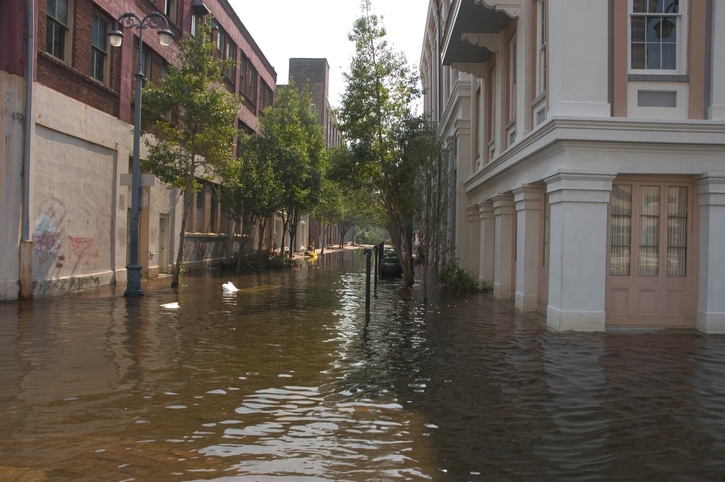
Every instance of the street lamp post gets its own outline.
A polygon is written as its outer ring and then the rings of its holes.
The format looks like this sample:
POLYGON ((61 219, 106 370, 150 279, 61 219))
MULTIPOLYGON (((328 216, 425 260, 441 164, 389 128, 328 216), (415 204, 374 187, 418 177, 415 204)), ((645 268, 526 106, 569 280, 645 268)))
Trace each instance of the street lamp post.
POLYGON ((144 294, 141 288, 141 266, 139 262, 139 216, 141 192, 140 153, 141 95, 143 81, 144 77, 142 61, 143 43, 143 31, 148 28, 158 29, 159 33, 159 42, 165 46, 169 45, 173 35, 169 28, 168 21, 165 16, 158 12, 152 12, 140 19, 135 13, 129 12, 121 15, 116 21, 113 29, 107 34, 113 47, 122 46, 123 34, 120 29, 124 27, 137 29, 139 41, 135 79, 135 107, 133 147, 131 221, 130 234, 130 258, 127 267, 127 286, 123 296, 132 297, 138 297, 144 294))

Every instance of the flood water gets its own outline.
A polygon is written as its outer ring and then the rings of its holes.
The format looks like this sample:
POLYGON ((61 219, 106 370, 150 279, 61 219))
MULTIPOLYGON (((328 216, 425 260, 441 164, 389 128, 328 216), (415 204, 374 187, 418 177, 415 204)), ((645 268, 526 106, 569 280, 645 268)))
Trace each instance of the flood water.
POLYGON ((168 481, 565 480, 725 480, 725 337, 686 332, 555 333, 547 331, 540 316, 515 313, 510 302, 497 301, 487 295, 469 296, 442 295, 423 306, 418 284, 410 292, 395 282, 379 283, 369 317, 365 317, 364 258, 360 252, 330 253, 293 271, 238 276, 215 270, 187 275, 179 291, 168 288, 165 281, 144 285, 144 298, 124 299, 122 287, 108 287, 69 297, 0 305, 0 481, 168 481), (220 285, 231 280, 241 291, 224 296, 220 285), (178 301, 178 310, 160 306, 178 301))

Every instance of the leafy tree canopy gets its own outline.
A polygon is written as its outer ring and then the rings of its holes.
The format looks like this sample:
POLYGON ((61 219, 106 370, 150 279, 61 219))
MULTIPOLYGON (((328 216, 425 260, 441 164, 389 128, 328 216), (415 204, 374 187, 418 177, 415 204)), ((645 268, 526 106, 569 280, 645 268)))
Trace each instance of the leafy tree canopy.
POLYGON ((227 90, 223 84, 222 68, 230 64, 214 58, 215 45, 210 40, 211 28, 206 24, 201 24, 197 37, 187 34, 182 41, 178 66, 169 65, 168 76, 155 83, 146 85, 143 91, 143 132, 152 134, 152 138, 147 138, 148 156, 141 166, 153 173, 164 182, 181 189, 184 195, 184 211, 181 225, 180 244, 172 286, 178 285, 179 273, 182 265, 187 216, 192 202, 192 194, 196 187, 196 177, 228 177, 234 164, 234 140, 237 136, 235 121, 241 106, 241 99, 227 90))

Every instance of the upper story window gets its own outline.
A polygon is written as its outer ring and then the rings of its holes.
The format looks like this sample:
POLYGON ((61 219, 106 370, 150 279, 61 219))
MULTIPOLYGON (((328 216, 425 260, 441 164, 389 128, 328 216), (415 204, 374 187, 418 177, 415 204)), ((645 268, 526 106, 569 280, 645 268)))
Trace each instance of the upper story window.
POLYGON ((70 25, 69 4, 71 0, 47 0, 46 39, 46 52, 63 61, 67 60, 68 55, 67 52, 67 42, 70 38, 69 31, 70 25))
POLYGON ((544 92, 547 86, 547 5, 547 0, 539 0, 537 11, 537 30, 536 34, 537 42, 536 77, 536 94, 544 92))
POLYGON ((195 14, 191 14, 191 28, 190 32, 194 37, 198 37, 199 33, 199 29, 201 24, 203 21, 202 17, 199 16, 195 14))
POLYGON ((94 11, 92 19, 91 57, 91 76, 98 81, 105 84, 109 76, 107 69, 109 68, 108 55, 108 44, 107 40, 108 22, 94 11))
POLYGON ((150 55, 149 51, 144 47, 141 52, 141 57, 140 61, 141 65, 141 71, 146 78, 148 78, 150 71, 150 55))
POLYGON ((234 81, 236 65, 236 59, 237 49, 236 44, 232 41, 230 37, 221 27, 217 27, 217 36, 216 40, 217 58, 224 60, 234 60, 234 65, 224 66, 223 73, 227 79, 233 83, 234 81))
POLYGON ((163 12, 169 21, 170 22, 175 24, 177 21, 176 15, 177 11, 177 4, 176 0, 164 0, 164 8, 163 12))
POLYGON ((266 84, 263 80, 260 84, 260 103, 261 101, 260 109, 260 113, 268 106, 273 106, 273 92, 271 88, 266 84))
POLYGON ((674 73, 683 71, 682 59, 684 32, 683 12, 686 10, 680 6, 681 0, 630 0, 631 9, 630 24, 630 70, 645 73, 653 73, 653 71, 666 71, 674 73))
POLYGON ((244 102, 248 107, 257 105, 257 72, 251 63, 251 61, 246 56, 242 55, 240 66, 240 88, 241 92, 244 97, 244 102))

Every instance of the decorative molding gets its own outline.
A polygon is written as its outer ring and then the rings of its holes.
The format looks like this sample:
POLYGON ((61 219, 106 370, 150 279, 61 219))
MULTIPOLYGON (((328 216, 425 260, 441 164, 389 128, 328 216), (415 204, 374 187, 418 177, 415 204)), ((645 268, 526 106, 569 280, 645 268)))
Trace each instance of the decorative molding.
POLYGON ((494 53, 499 51, 501 47, 501 37, 499 34, 473 33, 461 33, 461 41, 468 41, 470 44, 485 48, 494 53))
POLYGON ((505 13, 512 18, 518 17, 520 12, 520 0, 474 0, 474 4, 479 4, 496 11, 501 11, 505 13))
POLYGON ((455 69, 461 72, 468 73, 480 79, 484 78, 486 72, 485 65, 481 63, 457 63, 455 62, 451 64, 451 68, 455 69))

